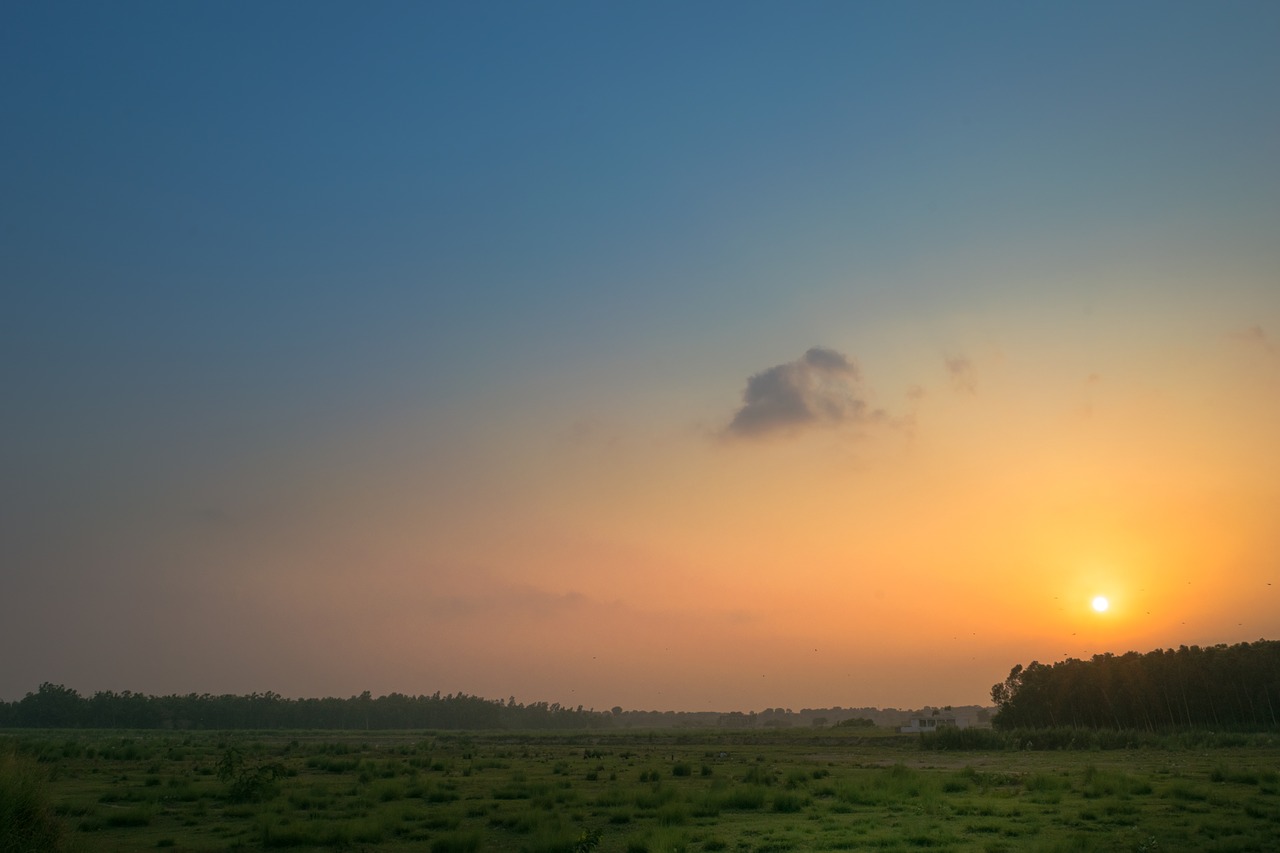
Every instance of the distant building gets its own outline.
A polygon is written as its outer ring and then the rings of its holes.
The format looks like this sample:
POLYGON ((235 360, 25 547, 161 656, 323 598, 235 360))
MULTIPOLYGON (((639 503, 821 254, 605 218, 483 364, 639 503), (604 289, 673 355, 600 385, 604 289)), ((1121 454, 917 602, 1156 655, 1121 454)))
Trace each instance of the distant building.
POLYGON ((913 733, 932 732, 944 728, 956 728, 963 729, 971 726, 971 720, 965 717, 948 717, 940 716, 921 716, 910 718, 907 724, 899 727, 899 733, 913 733))

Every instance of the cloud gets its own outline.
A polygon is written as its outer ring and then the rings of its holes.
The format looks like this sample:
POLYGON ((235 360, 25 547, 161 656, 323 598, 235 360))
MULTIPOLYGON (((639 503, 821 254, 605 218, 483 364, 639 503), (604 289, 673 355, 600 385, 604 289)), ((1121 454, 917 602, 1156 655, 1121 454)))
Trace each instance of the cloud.
POLYGON ((1247 345, 1259 348, 1269 353, 1274 352, 1271 340, 1266 331, 1260 325, 1253 325, 1246 329, 1233 333, 1233 338, 1247 345))
POLYGON ((945 363, 952 385, 955 390, 971 394, 975 394, 977 390, 977 380, 976 369, 971 361, 965 355, 945 357, 945 363))
POLYGON ((861 375, 857 365, 837 351, 822 347, 813 347, 797 360, 769 368, 750 377, 743 395, 743 402, 726 429, 726 434, 733 437, 758 437, 791 432, 810 426, 869 422, 884 419, 884 412, 870 408, 860 392, 861 375))
POLYGON ((466 621, 478 618, 497 618, 506 623, 523 619, 546 621, 565 618, 595 604, 579 592, 554 593, 531 586, 500 584, 493 588, 434 597, 419 608, 441 622, 466 621))

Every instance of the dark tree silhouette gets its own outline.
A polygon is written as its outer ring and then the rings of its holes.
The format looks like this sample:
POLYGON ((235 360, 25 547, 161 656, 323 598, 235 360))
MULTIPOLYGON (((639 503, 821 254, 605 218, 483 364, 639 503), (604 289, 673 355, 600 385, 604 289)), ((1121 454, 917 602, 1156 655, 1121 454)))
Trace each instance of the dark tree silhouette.
POLYGON ((62 685, 43 683, 38 690, 13 703, 0 702, 0 727, 58 728, 299 729, 582 729, 613 725, 612 714, 542 702, 527 705, 460 694, 411 696, 397 693, 374 698, 369 691, 347 699, 329 698, 288 699, 272 692, 244 696, 199 694, 152 696, 136 693, 98 692, 88 699, 62 685))
POLYGON ((992 686, 991 696, 998 709, 991 722, 999 729, 1057 727, 1110 728, 1158 731, 1182 728, 1237 730, 1276 729, 1280 722, 1280 641, 1260 640, 1254 643, 1156 650, 1142 654, 1132 651, 1122 655, 1100 654, 1088 660, 1069 659, 1049 665, 1034 662, 1013 667, 1005 681, 992 686))

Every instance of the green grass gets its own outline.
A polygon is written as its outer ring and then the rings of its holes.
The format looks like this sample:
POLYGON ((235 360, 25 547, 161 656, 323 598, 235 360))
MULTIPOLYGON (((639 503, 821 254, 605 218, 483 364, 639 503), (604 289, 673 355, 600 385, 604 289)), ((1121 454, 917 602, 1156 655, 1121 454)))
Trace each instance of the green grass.
POLYGON ((16 755, 0 747, 0 850, 4 853, 46 853, 63 849, 65 832, 52 804, 49 784, 42 769, 30 758, 16 755))
POLYGON ((1233 746, 1182 736, 1127 749, 1055 748, 1067 735, 1043 735, 1044 748, 939 749, 912 737, 856 738, 841 732, 731 732, 680 730, 659 732, 509 733, 191 733, 11 732, 0 737, 0 827, 42 826, 47 840, 0 850, 129 851, 154 848, 181 851, 261 850, 472 851, 734 851, 740 853, 796 850, 955 851, 1215 851, 1280 849, 1280 740, 1257 736, 1233 746), (272 768, 273 779, 246 799, 236 781, 256 777, 259 768, 272 768), (235 757, 235 773, 226 773, 228 754, 235 757))

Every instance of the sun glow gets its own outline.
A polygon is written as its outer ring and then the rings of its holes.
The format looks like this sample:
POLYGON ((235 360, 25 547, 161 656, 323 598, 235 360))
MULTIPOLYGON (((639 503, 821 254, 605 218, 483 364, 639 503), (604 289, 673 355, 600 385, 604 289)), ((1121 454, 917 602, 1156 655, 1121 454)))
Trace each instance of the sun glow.
POLYGON ((1096 596, 1092 601, 1092 606, 1093 610, 1099 613, 1105 612, 1109 607, 1109 600, 1104 596, 1096 596))

